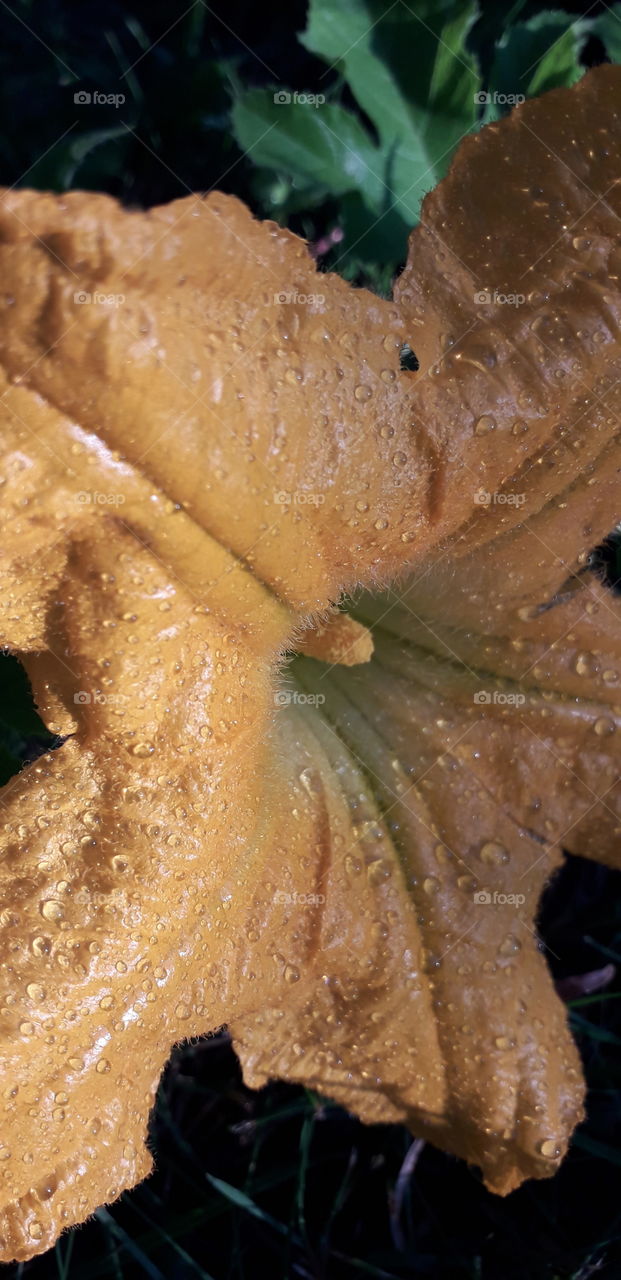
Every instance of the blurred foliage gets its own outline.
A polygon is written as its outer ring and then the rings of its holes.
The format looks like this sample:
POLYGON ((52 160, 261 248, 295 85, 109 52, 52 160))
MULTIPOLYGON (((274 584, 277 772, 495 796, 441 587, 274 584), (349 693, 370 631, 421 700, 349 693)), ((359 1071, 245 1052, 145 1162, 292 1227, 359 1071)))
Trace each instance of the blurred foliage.
MULTIPOLYGON (((95 7, 78 0, 2 0, 0 4, 0 178, 4 185, 106 190, 130 205, 146 206, 216 187, 243 198, 260 217, 273 217, 313 242, 322 266, 386 293, 405 256, 407 233, 418 217, 421 197, 444 175, 460 138, 510 109, 511 98, 574 82, 586 67, 608 58, 621 61, 621 5, 567 3, 567 11, 547 11, 535 0, 309 0, 290 0, 271 11, 252 0, 100 0, 95 7), (124 95, 124 102, 95 102, 93 94, 124 95), (325 97, 320 106, 299 99, 302 94, 325 97)), ((545 1183, 530 1183, 504 1201, 485 1192, 475 1171, 426 1146, 420 1153, 400 1126, 367 1126, 302 1089, 275 1083, 255 1094, 243 1086, 236 1058, 224 1033, 177 1050, 161 1086, 150 1139, 157 1159, 155 1176, 33 1262, 3 1269, 7 1277, 66 1280, 201 1277, 205 1280, 400 1280, 426 1276, 460 1280, 582 1280, 621 1277, 621 990, 618 980, 608 991, 574 1002, 573 1020, 589 1083, 589 1115, 557 1177, 545 1183)), ((545 896, 539 928, 557 978, 621 961, 621 875, 571 857, 545 896)), ((0 655, 0 783, 56 743, 37 715, 19 661, 0 655)), ((612 538, 597 552, 612 589, 621 577, 620 540, 612 538)))
MULTIPOLYGON (((347 277, 386 287, 405 258, 408 232, 417 223, 422 199, 446 173, 455 150, 464 136, 506 113, 516 101, 576 82, 588 64, 583 60, 590 38, 589 62, 615 56, 621 25, 615 11, 573 19, 566 11, 542 12, 500 28, 489 39, 476 0, 420 0, 416 5, 386 4, 384 0, 310 0, 306 30, 298 37, 304 47, 326 62, 319 102, 316 90, 303 92, 297 101, 290 91, 255 87, 235 94, 232 121, 238 144, 272 175, 285 218, 298 210, 301 202, 310 209, 337 195, 340 227, 344 234, 336 266, 347 277)), ((514 17, 526 6, 517 3, 511 11, 514 17)))

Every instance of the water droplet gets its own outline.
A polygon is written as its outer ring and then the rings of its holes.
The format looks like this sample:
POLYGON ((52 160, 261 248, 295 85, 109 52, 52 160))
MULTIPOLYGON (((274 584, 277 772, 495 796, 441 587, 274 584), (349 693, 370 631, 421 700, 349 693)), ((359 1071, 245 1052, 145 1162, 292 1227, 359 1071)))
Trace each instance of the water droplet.
POLYGON ((593 656, 587 653, 579 653, 576 658, 574 668, 577 674, 583 676, 592 675, 594 671, 594 663, 593 656))
POLYGON ((57 1189, 58 1183, 56 1176, 53 1174, 49 1174, 36 1188, 36 1193, 41 1201, 45 1201, 51 1198, 51 1197, 57 1189))
POLYGON ((64 909, 62 903, 54 899, 47 899, 42 902, 40 908, 41 913, 48 921, 60 921, 64 916, 64 909))
POLYGON ((286 982, 290 984, 296 983, 300 978, 300 973, 298 969, 291 965, 286 965, 284 971, 284 977, 286 982))
POLYGON ((154 745, 150 742, 144 741, 135 744, 131 748, 132 754, 140 758, 146 758, 152 755, 154 751, 154 745))
POLYGON ((482 415, 475 423, 474 431, 477 436, 482 436, 487 434, 495 428, 496 424, 495 418, 490 415, 482 415))
POLYGON ((357 401, 362 402, 366 401, 372 396, 372 391, 370 387, 364 384, 359 384, 354 391, 354 396, 357 401))
POLYGON ((438 892, 440 888, 440 881, 435 877, 426 877, 423 882, 423 890, 427 895, 432 896, 438 892))
POLYGON ((505 1035, 495 1037, 495 1045, 499 1050, 504 1051, 514 1048, 516 1044, 515 1040, 505 1035))
POLYGON ((388 521, 381 518, 375 521, 374 528, 379 531, 385 530, 388 526, 388 521))
POLYGON ((347 854, 344 859, 344 866, 348 875, 356 875, 360 873, 362 869, 362 864, 360 859, 347 854))
POLYGON ((82 823, 90 830, 95 830, 101 825, 101 816, 92 810, 86 810, 81 816, 82 823))
POLYGON ((36 935, 31 941, 31 948, 34 954, 39 957, 49 953, 51 949, 51 943, 49 938, 41 935, 36 935))
POLYGON ((559 1158, 562 1153, 562 1148, 553 1138, 547 1138, 537 1143, 537 1151, 546 1159, 555 1160, 559 1158))
POLYGON ((371 862, 367 868, 367 878, 371 885, 375 886, 379 885, 391 876, 391 868, 389 864, 380 859, 371 862))
POLYGON ((508 934, 499 947, 499 953, 502 955, 513 955, 521 950, 521 941, 513 934, 508 934))
POLYGON ((509 855, 505 847, 497 841, 487 841, 481 848, 479 857, 486 863, 492 865, 501 865, 509 861, 509 855))
POLYGON ((615 725, 613 721, 604 717, 600 717, 595 722, 593 726, 595 734, 598 736, 605 736, 615 732, 615 725))
POLYGON ((102 1058, 97 1061, 96 1067, 96 1071, 100 1074, 104 1074, 110 1071, 111 1067, 109 1060, 102 1058))
POLYGON ((38 983, 33 982, 27 985, 26 992, 30 999, 36 1002, 41 1002, 45 1000, 46 995, 46 991, 44 987, 38 983))

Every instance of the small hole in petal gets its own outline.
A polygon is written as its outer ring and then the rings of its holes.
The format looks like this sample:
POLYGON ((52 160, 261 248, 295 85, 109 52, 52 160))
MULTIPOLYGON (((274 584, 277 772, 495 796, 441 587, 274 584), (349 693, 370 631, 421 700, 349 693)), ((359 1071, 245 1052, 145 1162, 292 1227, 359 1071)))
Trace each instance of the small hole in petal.
POLYGON ((589 554, 589 567, 597 572, 605 583, 615 594, 621 594, 621 525, 617 525, 609 535, 589 554))
POLYGON ((418 359, 409 344, 405 343, 401 348, 400 353, 400 367, 402 371, 417 371, 420 366, 418 359))
POLYGON ((49 732, 36 709, 29 680, 24 668, 16 656, 0 650, 0 786, 4 784, 24 766, 31 763, 48 751, 61 745, 65 739, 49 732))

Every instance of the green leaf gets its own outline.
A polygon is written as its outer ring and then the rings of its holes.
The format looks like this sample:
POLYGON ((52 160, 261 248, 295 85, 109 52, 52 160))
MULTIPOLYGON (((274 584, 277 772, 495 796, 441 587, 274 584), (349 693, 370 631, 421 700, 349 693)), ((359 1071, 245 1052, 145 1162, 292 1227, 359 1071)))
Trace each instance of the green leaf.
POLYGON ((617 63, 621 62, 621 4, 616 4, 607 8, 606 12, 600 14, 593 20, 591 29, 593 34, 597 36, 602 40, 608 56, 612 62, 617 63))
POLYGON ((573 19, 570 14, 560 11, 547 11, 509 28, 498 43, 489 79, 489 101, 485 114, 485 122, 499 118, 513 105, 515 100, 539 95, 553 88, 572 85, 579 79, 584 70, 580 63, 580 55, 591 26, 590 22, 582 18, 573 19))
POLYGON ((303 103, 287 90, 277 92, 257 89, 238 94, 233 109, 233 128, 238 142, 256 164, 293 177, 327 197, 346 197, 344 259, 378 263, 392 270, 405 255, 408 232, 418 219, 421 199, 445 173, 457 143, 475 125, 480 77, 465 42, 478 12, 475 0, 459 5, 419 0, 410 6, 385 4, 379 0, 311 0, 308 28, 299 40, 328 64, 328 72, 336 66, 375 131, 375 136, 351 111, 335 103, 303 103))
POLYGON ((473 127, 476 117, 475 95, 481 84, 474 59, 466 47, 466 39, 479 12, 474 0, 455 9, 452 5, 424 3, 388 7, 376 0, 312 0, 307 31, 300 39, 305 46, 333 66, 338 65, 358 103, 378 130, 383 160, 382 176, 391 192, 398 212, 409 226, 417 222, 421 198, 446 173, 451 155, 461 137, 473 127))
MULTIPOLYGON (((29 170, 27 177, 29 185, 41 189, 48 187, 64 190, 69 189, 75 181, 76 176, 93 154, 99 149, 110 143, 115 142, 125 149, 130 135, 126 126, 120 124, 82 133, 68 131, 66 135, 29 170)), ((115 153, 114 169, 119 168, 121 163, 122 151, 115 153)), ((93 184, 97 187, 97 178, 93 184)))
POLYGON ((358 189, 364 190, 370 202, 379 208, 382 203, 384 187, 379 171, 382 165, 381 155, 364 128, 352 113, 339 106, 325 103, 317 106, 295 100, 291 94, 291 102, 277 101, 286 94, 254 89, 238 97, 233 107, 233 126, 238 143, 251 157, 254 163, 283 171, 305 182, 311 180, 326 192, 335 195, 358 189))
POLYGON ((246 1211, 263 1222, 268 1224, 279 1233, 287 1235, 287 1228, 259 1207, 245 1192, 213 1175, 206 1173, 206 1178, 215 1189, 232 1204, 246 1211))

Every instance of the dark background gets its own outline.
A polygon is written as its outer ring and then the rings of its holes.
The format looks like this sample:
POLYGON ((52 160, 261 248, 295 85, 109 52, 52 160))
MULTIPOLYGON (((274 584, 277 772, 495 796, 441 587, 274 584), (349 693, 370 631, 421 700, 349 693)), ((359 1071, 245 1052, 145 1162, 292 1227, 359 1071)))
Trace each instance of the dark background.
MULTIPOLYGON (((246 1089, 225 1033, 178 1048, 163 1080, 150 1134, 157 1170, 146 1183, 68 1235, 40 1260, 3 1268, 7 1277, 67 1280, 201 1277, 205 1280, 327 1280, 432 1276, 461 1280, 586 1280, 590 1276, 621 1277, 621 986, 616 975, 604 990, 572 1001, 571 1016, 589 1083, 589 1112, 558 1175, 548 1182, 531 1182, 504 1201, 485 1192, 477 1172, 429 1147, 412 1149, 412 1136, 397 1126, 366 1127, 339 1108, 303 1089, 275 1083, 256 1094, 246 1089)), ((276 87, 324 93, 356 119, 377 146, 377 133, 364 104, 357 102, 338 64, 331 71, 296 38, 306 27, 308 4, 295 0, 273 9, 244 0, 140 3, 3 0, 0 6, 0 184, 107 190, 127 204, 145 206, 216 187, 244 198, 258 215, 283 221, 315 244, 321 265, 385 292, 404 259, 406 231, 390 216, 375 234, 364 188, 344 194, 303 170, 295 134, 283 140, 281 162, 268 164, 259 146, 248 156, 235 126, 235 103, 268 103, 276 87), (77 89, 126 94, 123 107, 74 105, 77 89), (249 90, 263 90, 264 98, 244 99, 249 90)), ((548 18, 540 5, 494 3, 475 18, 466 43, 483 87, 531 91, 531 78, 523 73, 534 49, 549 65, 544 86, 572 82, 584 70, 621 50, 621 7, 568 5, 548 18)), ((542 903, 540 930, 554 977, 561 979, 621 962, 621 875, 570 857, 542 903)), ((0 654, 0 782, 54 744, 35 712, 18 662, 0 654)), ((392 17, 402 20, 398 53, 405 92, 419 99, 428 77, 429 41, 421 39, 420 15, 433 36, 463 4, 413 2, 392 17)), ((379 20, 376 56, 398 56, 382 38, 389 1, 359 0, 360 8, 379 20)), ((600 551, 612 591, 618 576, 616 538, 600 551)))

